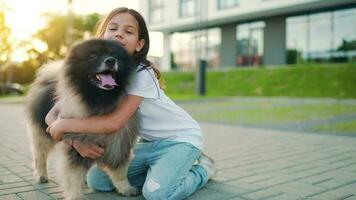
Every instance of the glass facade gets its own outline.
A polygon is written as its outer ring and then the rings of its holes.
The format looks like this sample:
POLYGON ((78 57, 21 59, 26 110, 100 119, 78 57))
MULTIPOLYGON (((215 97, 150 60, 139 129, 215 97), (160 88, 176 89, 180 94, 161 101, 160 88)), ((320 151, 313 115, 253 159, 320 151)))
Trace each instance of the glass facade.
POLYGON ((237 51, 236 60, 236 66, 242 66, 261 65, 263 56, 264 46, 263 36, 264 31, 265 23, 261 21, 251 23, 241 24, 236 27, 236 47, 237 51))
POLYGON ((240 0, 218 0, 218 9, 223 9, 235 7, 239 5, 240 0))
MULTIPOLYGON (((252 66, 280 64, 284 63, 285 49, 287 54, 286 63, 290 64, 308 62, 356 62, 356 9, 354 6, 349 8, 336 8, 328 11, 296 15, 287 17, 281 16, 274 19, 268 17, 254 18, 262 21, 250 21, 247 23, 238 24, 239 22, 229 22, 229 28, 224 27, 227 24, 218 24, 213 28, 206 30, 183 32, 175 32, 170 35, 170 51, 171 65, 173 69, 178 68, 181 70, 194 70, 197 64, 197 60, 201 58, 207 59, 209 68, 217 68, 221 65, 226 65, 230 66, 234 63, 238 66, 252 66), (228 59, 228 62, 220 62, 221 57, 220 53, 230 50, 235 47, 236 53, 226 54, 224 59, 228 59), (234 36, 237 41, 228 41, 222 40, 225 46, 221 47, 221 28, 228 31, 222 34, 231 40, 234 36), (265 40, 269 40, 267 45, 271 45, 265 49, 265 40), (275 54, 272 47, 276 47, 279 52, 275 54), (236 24, 236 30, 233 30, 233 28, 236 24), (272 51, 272 53, 268 52, 263 51, 272 51), (236 31, 236 35, 232 35, 236 31), (277 46, 274 45, 276 41, 277 46)), ((183 20, 187 17, 201 16, 201 4, 205 5, 205 0, 179 0, 179 17, 183 20)), ((252 8, 256 5, 266 1, 282 1, 280 0, 216 0, 218 9, 241 8, 252 8)), ((150 7, 149 18, 152 24, 163 22, 164 8, 164 0, 150 0, 149 9, 150 7)), ((200 28, 193 26, 190 30, 200 28)))
POLYGON ((212 28, 214 29, 209 29, 205 32, 199 31, 195 31, 180 33, 176 33, 172 34, 170 39, 171 43, 171 47, 172 55, 171 53, 172 64, 172 68, 177 68, 183 71, 190 71, 194 70, 197 64, 197 60, 201 58, 205 58, 207 60, 209 68, 217 68, 220 63, 220 59, 221 33, 221 28, 212 28))
POLYGON ((200 0, 180 0, 180 9, 179 11, 180 17, 189 17, 198 15, 200 12, 200 0))
POLYGON ((341 62, 356 61, 356 8, 338 10, 301 16, 291 17, 287 19, 287 63, 291 64, 305 62, 341 62))
POLYGON ((158 23, 163 22, 164 10, 164 1, 162 0, 150 0, 149 3, 149 20, 151 24, 155 24, 158 23))

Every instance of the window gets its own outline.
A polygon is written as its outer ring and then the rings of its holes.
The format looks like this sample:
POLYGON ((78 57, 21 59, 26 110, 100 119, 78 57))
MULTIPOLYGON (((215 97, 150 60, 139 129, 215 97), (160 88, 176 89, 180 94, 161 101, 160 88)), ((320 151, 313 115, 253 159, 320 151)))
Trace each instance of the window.
POLYGON ((294 63, 298 63, 306 61, 321 62, 348 62, 356 59, 356 28, 354 25, 356 18, 356 8, 352 8, 350 9, 346 9, 319 13, 288 18, 287 21, 287 63, 291 64, 294 63))
POLYGON ((263 36, 264 32, 265 22, 261 21, 256 22, 248 23, 238 25, 236 28, 237 47, 236 64, 239 66, 244 66, 261 65, 263 56, 264 45, 263 36))
POLYGON ((218 9, 224 9, 238 6, 239 4, 239 0, 218 0, 218 9))
POLYGON ((163 22, 164 9, 164 5, 163 0, 150 0, 149 3, 149 20, 151 24, 163 22))
POLYGON ((180 17, 189 17, 198 15, 200 12, 200 7, 198 2, 196 1, 198 0, 180 0, 180 17))
POLYGON ((356 28, 355 24, 356 20, 356 8, 352 8, 354 9, 349 9, 337 11, 334 12, 333 19, 333 39, 332 44, 335 51, 340 51, 347 52, 351 55, 353 55, 353 58, 356 58, 356 28))
POLYGON ((178 69, 182 71, 193 71, 197 64, 197 60, 202 57, 200 56, 205 53, 205 58, 208 63, 208 68, 212 69, 214 68, 218 68, 220 64, 221 33, 221 28, 212 28, 205 30, 207 35, 203 35, 200 31, 192 31, 188 32, 176 33, 172 34, 170 42, 171 42, 171 49, 172 53, 171 57, 172 61, 172 68, 174 65, 178 69))

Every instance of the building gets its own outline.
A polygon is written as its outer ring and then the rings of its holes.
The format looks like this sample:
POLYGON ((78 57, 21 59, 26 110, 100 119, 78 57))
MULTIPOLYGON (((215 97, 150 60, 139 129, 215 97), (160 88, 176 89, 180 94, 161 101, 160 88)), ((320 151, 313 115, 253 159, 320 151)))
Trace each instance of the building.
POLYGON ((151 31, 158 31, 163 33, 164 46, 160 66, 161 70, 168 70, 177 66, 182 70, 194 68, 197 59, 206 59, 210 68, 230 66, 271 65, 279 65, 303 62, 345 62, 356 59, 356 0, 165 0, 139 0, 140 11, 144 16, 151 31))

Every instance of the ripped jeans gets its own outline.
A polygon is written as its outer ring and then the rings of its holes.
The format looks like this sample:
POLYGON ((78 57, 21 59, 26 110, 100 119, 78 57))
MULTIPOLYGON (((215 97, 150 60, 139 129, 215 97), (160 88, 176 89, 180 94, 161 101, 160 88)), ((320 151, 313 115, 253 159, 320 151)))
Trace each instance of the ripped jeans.
MULTIPOLYGON (((146 142, 141 142, 136 145, 134 151, 134 157, 128 169, 128 179, 131 185, 142 189, 142 194, 145 199, 160 200, 166 200, 170 199, 175 200, 184 199, 188 197, 205 185, 208 181, 207 173, 202 166, 194 164, 199 157, 201 153, 199 149, 188 143, 163 140, 156 140, 158 141, 146 142)), ((95 166, 89 170, 87 178, 88 186, 99 191, 112 191, 115 189, 109 177, 99 168, 95 166)))

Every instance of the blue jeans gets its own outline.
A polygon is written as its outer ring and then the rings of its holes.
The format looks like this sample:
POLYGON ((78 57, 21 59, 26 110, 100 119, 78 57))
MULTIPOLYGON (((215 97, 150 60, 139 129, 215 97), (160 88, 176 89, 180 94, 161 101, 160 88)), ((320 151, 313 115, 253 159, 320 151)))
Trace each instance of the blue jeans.
MULTIPOLYGON (((158 200, 162 199, 166 200, 170 199, 174 200, 186 198, 205 185, 208 181, 207 173, 201 165, 194 165, 195 161, 199 158, 201 151, 192 145, 187 143, 163 140, 156 140, 158 141, 146 142, 141 142, 136 145, 134 151, 134 157, 129 166, 128 171, 128 181, 134 186, 142 189, 142 193, 145 199, 149 199, 158 200)), ((109 177, 101 169, 95 166, 89 170, 87 178, 88 186, 99 191, 112 191, 115 189, 109 177)))

